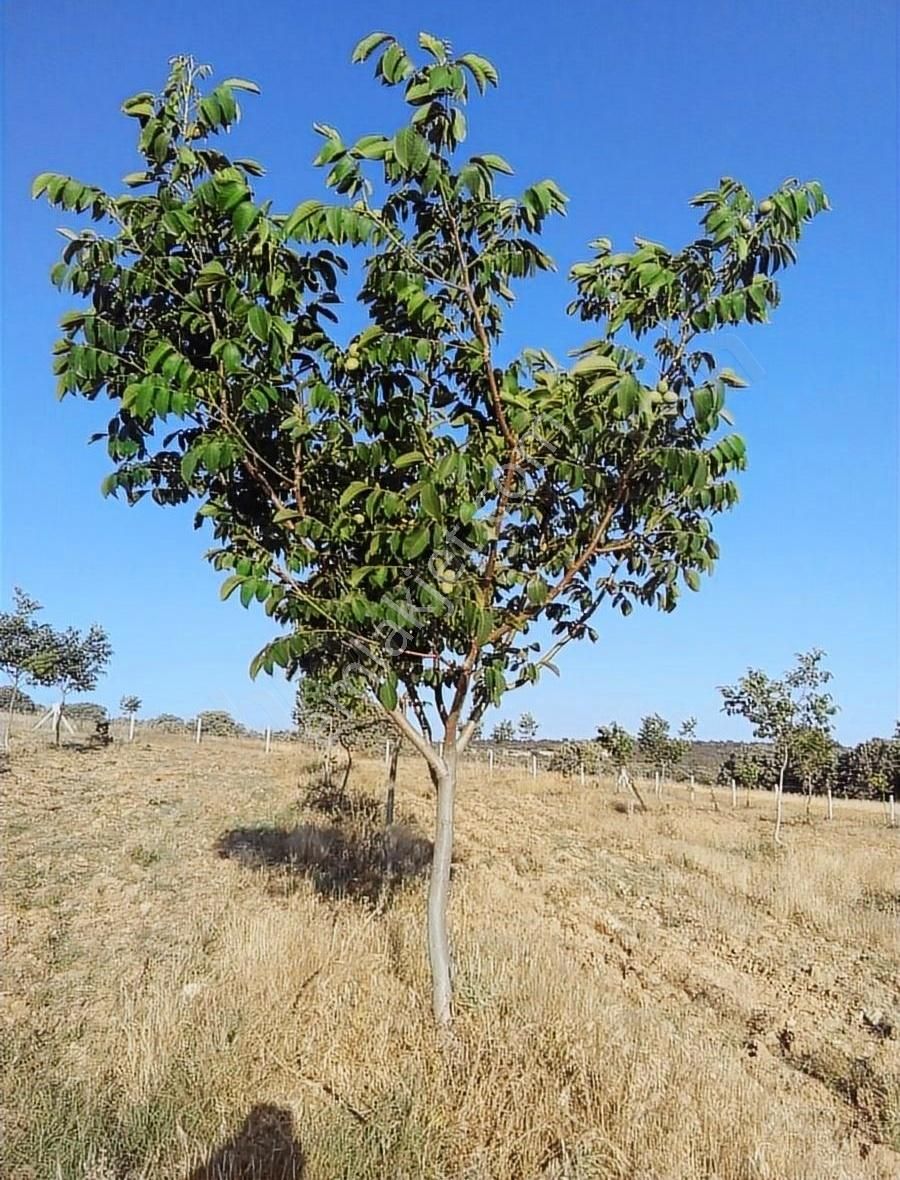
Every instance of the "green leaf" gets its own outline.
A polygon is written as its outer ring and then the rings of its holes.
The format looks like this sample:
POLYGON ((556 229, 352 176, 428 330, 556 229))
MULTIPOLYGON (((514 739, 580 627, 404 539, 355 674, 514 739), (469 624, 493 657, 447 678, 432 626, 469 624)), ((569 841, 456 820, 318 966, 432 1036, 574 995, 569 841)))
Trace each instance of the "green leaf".
POLYGON ((195 448, 186 452, 181 460, 180 467, 181 478, 190 485, 202 457, 200 449, 195 448))
POLYGON ((250 331, 260 342, 265 343, 269 340, 270 318, 268 312, 262 307, 258 305, 254 305, 250 310, 248 314, 247 320, 250 331))
POLYGON ((360 480, 356 480, 351 482, 342 494, 338 502, 340 508, 346 508, 351 501, 362 492, 368 490, 370 486, 366 481, 360 480))
POLYGON ((409 76, 413 71, 412 63, 401 47, 394 41, 385 52, 379 64, 384 81, 391 85, 395 85, 409 76))
POLYGON ((413 451, 402 455, 393 461, 393 467, 398 470, 402 469, 425 460, 424 454, 419 451, 413 451))
POLYGON ((349 584, 354 587, 357 586, 377 567, 369 565, 357 566, 350 574, 348 578, 349 584))
POLYGON ((360 40, 355 47, 351 56, 351 63, 362 63, 381 45, 394 39, 391 34, 380 32, 373 32, 360 40))
POLYGON ((237 205, 232 214, 232 224, 235 230, 239 235, 243 235, 254 223, 259 215, 259 211, 250 198, 237 205))
POLYGON ((243 358, 240 349, 234 341, 225 341, 222 346, 219 354, 226 374, 233 374, 241 370, 243 358))
POLYGON ((479 156, 474 156, 473 161, 477 163, 482 163, 492 171, 503 173, 507 175, 514 175, 514 170, 504 158, 498 155, 490 153, 486 153, 479 156))
POLYGON ((487 84, 498 86, 499 76, 497 70, 489 60, 475 53, 465 53, 457 60, 469 70, 480 92, 484 93, 487 84))
POLYGON ((360 138, 354 146, 353 151, 359 154, 363 158, 371 160, 383 160, 392 143, 390 139, 381 135, 368 135, 360 138))
POLYGON ((535 605, 541 605, 546 601, 548 594, 548 584, 541 578, 537 577, 529 580, 526 587, 526 594, 529 602, 535 605))
POLYGON ((420 32, 418 36, 418 42, 419 46, 431 54, 437 62, 442 63, 446 61, 446 50, 443 42, 439 39, 425 32, 420 32))
POLYGON ((264 176, 266 171, 263 165, 251 158, 242 157, 234 159, 234 164, 253 176, 260 177, 264 176))
POLYGON ((684 571, 684 578, 686 583, 692 591, 698 592, 701 587, 701 575, 695 570, 689 569, 684 571))
POLYGON ((260 88, 255 82, 245 79, 237 77, 231 77, 224 80, 221 84, 224 87, 230 88, 252 93, 258 95, 260 94, 260 88))
POLYGON ((428 516, 436 520, 441 518, 442 514, 441 500, 433 484, 427 483, 422 486, 420 497, 423 510, 428 516))
POLYGON ((629 417, 639 407, 641 387, 633 375, 628 373, 618 381, 615 388, 616 404, 620 414, 624 418, 629 417))
POLYGON ((59 174, 51 172, 43 172, 36 177, 32 184, 31 191, 32 198, 36 198, 43 194, 47 189, 51 181, 58 178, 59 174))
POLYGON ((402 546, 402 553, 404 558, 413 559, 420 555, 429 545, 431 535, 429 526, 421 524, 404 538, 402 546))
POLYGON ((223 583, 220 589, 220 599, 223 601, 227 600, 242 583, 244 579, 239 575, 230 575, 223 583))
POLYGON ((422 172, 430 160, 430 150, 425 139, 412 127, 404 127, 394 136, 394 149, 395 157, 403 169, 412 175, 416 175, 422 172))
POLYGON ((360 623, 365 621, 368 613, 367 611, 365 599, 357 595, 353 595, 349 600, 350 609, 356 621, 360 623))
POLYGON ((83 325, 87 317, 88 313, 80 310, 75 310, 65 313, 61 316, 59 322, 61 327, 65 329, 76 328, 83 325))
POLYGON ((619 366, 615 360, 610 356, 595 353, 584 356, 575 363, 571 370, 573 375, 586 375, 598 372, 618 372, 619 366))
POLYGON ((711 389, 706 386, 701 386, 692 391, 691 398, 697 422, 701 429, 705 429, 714 408, 714 395, 711 389))
POLYGON ((160 341, 150 350, 145 359, 145 363, 149 372, 157 372, 161 369, 164 362, 170 357, 175 354, 176 350, 170 342, 166 341, 160 341))
POLYGON ((708 461, 705 455, 701 454, 697 456, 691 483, 693 490, 699 491, 705 488, 709 479, 709 466, 708 461))
POLYGON ((155 113, 154 96, 149 90, 134 95, 124 101, 121 106, 122 112, 128 116, 137 117, 152 117, 155 113))
POLYGON ((227 280, 227 275, 223 265, 220 261, 214 260, 204 265, 200 270, 195 281, 195 286, 201 289, 217 285, 227 280))
POLYGON ((299 204, 285 222, 284 229, 286 237, 291 237, 316 214, 320 212, 324 207, 322 202, 317 200, 308 200, 299 204))
POLYGON ((744 379, 739 376, 730 368, 724 368, 719 370, 717 376, 726 385, 736 388, 745 388, 748 384, 744 379))
POLYGON ((396 676, 391 675, 379 684, 377 691, 377 697, 385 709, 392 712, 397 706, 398 697, 397 692, 397 683, 396 676))

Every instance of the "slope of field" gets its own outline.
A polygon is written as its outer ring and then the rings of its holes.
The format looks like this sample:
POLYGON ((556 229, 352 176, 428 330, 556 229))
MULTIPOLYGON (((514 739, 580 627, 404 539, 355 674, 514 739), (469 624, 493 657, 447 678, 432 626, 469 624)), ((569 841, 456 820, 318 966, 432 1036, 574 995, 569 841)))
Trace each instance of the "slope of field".
POLYGON ((900 828, 889 829, 876 804, 840 803, 830 824, 817 800, 811 823, 791 800, 783 850, 771 844, 771 797, 760 794, 733 810, 729 793, 676 789, 632 816, 610 786, 500 774, 491 783, 465 772, 460 794, 452 921, 457 959, 457 1019, 452 1040, 442 1044, 430 1025, 423 934, 422 836, 430 829, 430 790, 418 763, 402 760, 397 811, 404 824, 388 849, 394 884, 385 886, 376 807, 382 769, 363 761, 353 775, 353 805, 312 790, 309 754, 216 739, 199 747, 160 737, 152 743, 95 751, 18 749, 1 781, 4 796, 3 1173, 9 1180, 149 1178, 259 1180, 566 1178, 635 1180, 897 1180, 900 1169, 900 828))

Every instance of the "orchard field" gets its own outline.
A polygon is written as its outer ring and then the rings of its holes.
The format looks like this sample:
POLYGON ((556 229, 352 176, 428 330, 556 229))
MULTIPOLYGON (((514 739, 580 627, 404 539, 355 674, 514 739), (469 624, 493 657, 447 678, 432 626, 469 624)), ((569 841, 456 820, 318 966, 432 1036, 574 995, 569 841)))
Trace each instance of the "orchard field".
POLYGON ((312 750, 214 738, 202 744, 155 734, 98 751, 71 744, 57 751, 20 735, 5 773, 2 1064, 5 1176, 12 1180, 371 1178, 611 1178, 623 1180, 896 1180, 900 1165, 900 828, 889 828, 879 804, 838 801, 831 823, 818 799, 808 822, 802 800, 787 799, 783 848, 772 844, 772 796, 742 794, 733 810, 729 791, 674 787, 632 815, 610 782, 573 780, 466 765, 460 777, 451 919, 456 959, 456 1020, 448 1036, 431 1021, 424 935, 424 865, 434 800, 421 762, 400 759, 396 826, 388 843, 381 838, 382 765, 358 759, 346 799, 321 787, 312 750))

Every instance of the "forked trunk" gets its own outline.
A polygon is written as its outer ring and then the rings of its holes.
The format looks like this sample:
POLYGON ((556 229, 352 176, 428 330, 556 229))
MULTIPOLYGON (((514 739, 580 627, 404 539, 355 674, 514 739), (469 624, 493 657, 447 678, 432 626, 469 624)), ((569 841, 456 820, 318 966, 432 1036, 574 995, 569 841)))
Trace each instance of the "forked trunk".
POLYGON ((444 761, 444 771, 434 774, 436 790, 436 817, 434 847, 428 891, 427 916, 428 949, 432 978, 432 1000, 433 1014, 437 1025, 446 1027, 452 1019, 452 969, 448 928, 448 908, 450 877, 453 843, 454 809, 457 769, 456 752, 451 750, 444 761))

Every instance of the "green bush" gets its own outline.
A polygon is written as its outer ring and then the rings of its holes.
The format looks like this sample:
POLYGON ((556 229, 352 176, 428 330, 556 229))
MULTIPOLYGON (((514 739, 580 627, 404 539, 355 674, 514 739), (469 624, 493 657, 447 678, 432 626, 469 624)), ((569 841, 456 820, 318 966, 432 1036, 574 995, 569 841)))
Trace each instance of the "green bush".
POLYGON ((202 723, 202 733, 211 736, 234 737, 245 735, 247 731, 244 726, 237 722, 226 710, 207 710, 201 712, 197 717, 202 723))
POLYGON ((171 733, 181 733, 186 732, 189 728, 188 722, 182 718, 172 714, 165 713, 150 719, 145 723, 149 726, 162 732, 171 733))
POLYGON ((550 760, 548 770, 569 777, 580 773, 580 767, 584 767, 585 773, 594 774, 599 772, 602 762, 599 747, 593 742, 565 742, 554 750, 550 760))

